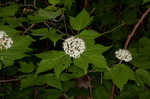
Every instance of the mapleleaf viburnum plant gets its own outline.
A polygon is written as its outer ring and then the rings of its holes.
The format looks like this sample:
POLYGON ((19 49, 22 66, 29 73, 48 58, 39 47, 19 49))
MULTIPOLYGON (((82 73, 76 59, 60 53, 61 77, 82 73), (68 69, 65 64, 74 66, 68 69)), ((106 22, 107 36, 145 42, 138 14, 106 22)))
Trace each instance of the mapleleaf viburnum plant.
POLYGON ((119 0, 121 1, 113 0, 0 0, 0 99, 150 99, 150 0, 119 0))

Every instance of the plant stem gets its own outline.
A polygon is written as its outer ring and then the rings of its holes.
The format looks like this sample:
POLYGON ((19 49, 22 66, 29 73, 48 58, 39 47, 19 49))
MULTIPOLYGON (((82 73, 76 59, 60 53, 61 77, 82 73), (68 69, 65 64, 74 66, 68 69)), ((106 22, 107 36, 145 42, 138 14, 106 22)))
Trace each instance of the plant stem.
POLYGON ((113 99, 114 95, 115 86, 116 85, 112 84, 112 89, 110 99, 113 99))
POLYGON ((135 26, 132 31, 128 36, 128 37, 124 46, 125 50, 127 48, 131 39, 134 35, 136 31, 139 26, 143 21, 144 19, 150 11, 150 8, 148 8, 139 20, 137 24, 135 26))
POLYGON ((87 8, 88 0, 84 0, 84 8, 87 8))
POLYGON ((19 81, 19 79, 10 79, 8 80, 0 80, 0 83, 4 83, 13 82, 19 81))
POLYGON ((33 24, 27 28, 22 34, 23 35, 30 30, 36 25, 34 24, 33 24))

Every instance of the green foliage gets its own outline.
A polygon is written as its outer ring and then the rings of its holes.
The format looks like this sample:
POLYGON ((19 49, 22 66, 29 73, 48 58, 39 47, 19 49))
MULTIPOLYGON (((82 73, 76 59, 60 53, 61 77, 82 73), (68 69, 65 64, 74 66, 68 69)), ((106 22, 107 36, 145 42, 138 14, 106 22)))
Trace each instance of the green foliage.
POLYGON ((51 74, 46 74, 48 75, 43 75, 38 77, 35 75, 24 75, 26 76, 22 78, 21 83, 20 89, 21 87, 21 89, 33 86, 34 85, 41 85, 46 84, 53 87, 60 89, 62 89, 61 83, 59 79, 57 79, 55 75, 51 74))
POLYGON ((33 24, 34 23, 38 23, 46 21, 50 19, 54 19, 59 16, 61 15, 61 9, 55 10, 51 9, 51 10, 44 9, 40 9, 40 10, 34 13, 34 15, 28 15, 28 18, 29 22, 33 24))
POLYGON ((150 0, 143 0, 143 4, 145 4, 149 2, 150 2, 150 0))
POLYGON ((59 4, 60 2, 60 0, 48 0, 49 3, 53 5, 59 4))
POLYGON ((59 77, 60 73, 65 69, 68 68, 69 65, 71 60, 70 60, 69 56, 68 56, 62 51, 51 51, 43 53, 36 55, 41 58, 42 58, 42 61, 41 61, 37 70, 37 73, 43 72, 49 70, 53 69, 54 68, 56 76, 59 77))
POLYGON ((79 59, 75 59, 74 61, 75 65, 79 66, 80 68, 84 69, 85 73, 87 73, 88 65, 89 63, 93 64, 96 68, 103 68, 108 69, 108 67, 105 59, 103 55, 101 54, 109 48, 107 47, 105 47, 101 45, 96 44, 95 46, 94 41, 94 39, 99 36, 101 35, 96 32, 92 30, 85 30, 81 32, 78 36, 78 37, 82 38, 85 42, 86 49, 84 53, 83 54, 79 59))
POLYGON ((40 16, 45 19, 54 19, 61 14, 61 10, 60 9, 56 11, 53 11, 40 9, 39 12, 39 16, 40 16))
POLYGON ((32 35, 37 36, 42 36, 44 37, 40 38, 42 40, 48 38, 53 41, 54 45, 56 45, 56 42, 60 39, 61 39, 63 35, 57 33, 55 28, 51 28, 50 30, 47 28, 39 28, 41 29, 32 30, 32 35))
POLYGON ((124 21, 125 21, 126 24, 132 24, 136 23, 138 19, 137 18, 137 10, 132 8, 127 8, 123 11, 122 15, 123 14, 122 16, 124 21))
POLYGON ((0 71, 2 69, 2 65, 0 65, 0 71))
POLYGON ((47 33, 44 37, 40 38, 43 39, 48 38, 53 41, 54 45, 56 45, 56 42, 63 37, 61 36, 63 35, 61 35, 57 33, 56 34, 56 29, 52 28, 51 28, 49 33, 47 33))
POLYGON ((149 45, 150 43, 150 39, 145 37, 140 39, 137 48, 138 46, 138 49, 132 48, 131 49, 131 50, 133 54, 134 60, 133 58, 132 64, 133 62, 134 66, 145 69, 150 69, 150 65, 149 67, 150 63, 149 59, 150 55, 149 51, 150 49, 149 45))
POLYGON ((88 65, 90 63, 94 65, 96 69, 97 68, 101 68, 108 69, 108 67, 105 59, 103 55, 102 54, 104 49, 107 49, 105 47, 98 45, 94 45, 96 46, 91 46, 91 48, 88 48, 79 59, 75 59, 74 61, 75 65, 80 67, 80 68, 84 69, 85 73, 87 73, 88 65), (95 53, 96 52, 98 53, 95 53))
POLYGON ((149 87, 150 85, 150 78, 149 77, 150 75, 148 71, 142 69, 138 69, 137 71, 136 69, 136 76, 138 83, 142 85, 147 84, 149 87))
POLYGON ((71 9, 71 7, 74 1, 75 2, 74 0, 73 0, 64 0, 64 7, 70 9, 71 9))
MULTIPOLYGON (((0 0, 0 31, 5 31, 8 36, 13 40, 12 46, 6 50, 2 48, 0 50, 0 99, 70 99, 79 98, 78 95, 82 99, 108 99, 112 93, 112 86, 114 83, 115 87, 113 95, 114 99, 149 99, 150 95, 150 49, 149 45, 150 45, 149 15, 147 15, 136 31, 129 44, 128 48, 132 55, 133 60, 129 62, 119 61, 115 56, 115 51, 121 48, 124 48, 124 44, 129 34, 144 12, 150 5, 150 0, 119 0, 121 1, 113 0, 88 0, 87 4, 87 8, 85 8, 86 4, 85 0, 0 0), (81 54, 79 58, 73 58, 66 54, 63 48, 63 43, 65 39, 72 36, 79 38, 83 40, 85 44, 85 51, 81 54)), ((3 40, 0 33, 0 48, 3 40)))
POLYGON ((14 4, 11 5, 6 7, 1 8, 0 11, 1 12, 0 17, 3 17, 14 16, 18 9, 18 5, 14 4))
POLYGON ((21 62, 20 64, 21 68, 20 66, 19 71, 23 72, 24 73, 29 73, 33 71, 35 66, 34 67, 33 63, 29 63, 21 62))
POLYGON ((83 29, 89 25, 93 18, 94 17, 90 17, 88 13, 84 8, 76 17, 70 17, 70 23, 73 29, 79 31, 83 29))
POLYGON ((94 93, 94 99, 103 99, 101 98, 105 99, 108 99, 109 98, 109 94, 108 94, 106 89, 102 86, 97 86, 99 87, 95 88, 94 93))
POLYGON ((30 51, 32 50, 29 48, 29 44, 30 45, 32 40, 31 37, 27 36, 21 36, 19 35, 19 31, 17 31, 11 28, 3 26, 0 26, 1 29, 7 32, 8 36, 10 36, 12 38, 13 42, 13 43, 12 47, 7 50, 4 49, 0 51, 0 53, 1 59, 6 66, 12 65, 14 63, 14 59, 15 60, 22 58, 26 56, 25 52, 30 51))
POLYGON ((134 73, 130 68, 123 64, 117 64, 119 65, 115 65, 115 67, 111 70, 112 80, 114 83, 114 85, 115 83, 117 87, 121 89, 119 90, 122 90, 124 85, 125 85, 130 78, 134 79, 134 73))

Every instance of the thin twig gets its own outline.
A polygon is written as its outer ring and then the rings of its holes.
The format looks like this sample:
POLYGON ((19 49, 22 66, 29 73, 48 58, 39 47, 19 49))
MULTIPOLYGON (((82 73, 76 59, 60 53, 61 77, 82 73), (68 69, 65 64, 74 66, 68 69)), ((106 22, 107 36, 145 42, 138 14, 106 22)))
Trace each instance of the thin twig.
POLYGON ((28 1, 24 0, 24 5, 28 4, 27 3, 27 2, 28 1))
POLYGON ((137 24, 135 26, 132 31, 128 36, 128 37, 124 46, 125 50, 127 48, 131 39, 134 35, 136 31, 139 26, 143 21, 144 19, 150 11, 150 8, 148 8, 139 20, 137 24))
POLYGON ((84 8, 87 8, 88 2, 88 0, 84 0, 84 8))
POLYGON ((65 32, 68 33, 68 31, 66 23, 66 19, 63 11, 64 19, 64 20, 65 32))
POLYGON ((96 8, 93 8, 90 13, 91 16, 96 10, 96 8))
POLYGON ((34 91, 34 99, 38 99, 38 88, 35 88, 34 91))
POLYGON ((63 20, 64 18, 64 12, 63 10, 62 14, 58 20, 54 19, 52 20, 55 22, 59 22, 63 20))
POLYGON ((20 26, 24 28, 25 31, 26 29, 26 28, 23 24, 19 24, 20 26))
POLYGON ((36 24, 33 24, 27 28, 22 34, 23 35, 33 28, 35 25, 36 24))
POLYGON ((102 76, 103 78, 103 73, 101 72, 100 76, 101 74, 101 79, 100 82, 102 86, 103 80, 102 76))
POLYGON ((125 23, 123 23, 114 28, 108 31, 101 33, 103 34, 107 34, 112 32, 125 25, 125 23))
POLYGON ((33 3, 34 8, 37 9, 36 4, 36 0, 34 0, 33 3))
POLYGON ((13 82, 19 81, 19 79, 9 79, 7 80, 0 80, 0 83, 4 83, 13 82))

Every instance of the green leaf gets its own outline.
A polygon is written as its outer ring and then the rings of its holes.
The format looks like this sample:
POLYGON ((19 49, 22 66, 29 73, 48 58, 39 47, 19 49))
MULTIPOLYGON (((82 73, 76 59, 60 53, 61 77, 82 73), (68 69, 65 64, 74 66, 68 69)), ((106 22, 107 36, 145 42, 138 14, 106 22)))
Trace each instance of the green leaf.
POLYGON ((39 91, 40 91, 39 94, 40 92, 39 97, 42 99, 59 99, 60 95, 64 92, 62 90, 56 89, 47 89, 43 88, 41 92, 41 88, 39 91))
POLYGON ((53 74, 49 74, 38 76, 30 74, 31 75, 26 75, 22 78, 21 83, 21 87, 20 85, 21 89, 23 89, 29 87, 31 87, 37 85, 42 85, 46 84, 52 87, 59 88, 57 89, 62 89, 62 86, 60 80, 56 78, 57 77, 53 74))
POLYGON ((110 94, 106 89, 106 88, 102 86, 99 86, 95 88, 94 91, 94 96, 93 94, 94 98, 95 99, 109 99, 110 95, 110 94))
POLYGON ((60 0, 48 0, 49 3, 53 5, 56 5, 60 3, 60 0))
POLYGON ((48 28, 41 28, 39 29, 32 29, 31 32, 32 30, 32 35, 37 36, 44 36, 49 33, 48 28))
POLYGON ((55 28, 51 28, 49 32, 50 33, 48 33, 40 39, 43 39, 48 38, 53 41, 55 47, 57 41, 62 38, 62 35, 57 33, 56 34, 56 29, 55 28))
POLYGON ((75 1, 73 0, 64 0, 64 4, 65 8, 71 9, 72 3, 75 1))
POLYGON ((139 93, 139 99, 148 99, 146 98, 150 97, 150 90, 148 89, 144 90, 143 92, 139 93))
POLYGON ((2 64, 0 64, 0 71, 2 68, 2 64))
POLYGON ((2 21, 3 24, 8 23, 10 28, 11 26, 13 28, 19 26, 21 23, 26 21, 26 19, 22 17, 18 18, 12 17, 5 17, 7 18, 3 18, 2 21))
POLYGON ((52 74, 48 74, 46 75, 42 75, 38 77, 37 81, 37 85, 45 84, 49 84, 47 85, 60 89, 62 89, 62 86, 60 80, 56 78, 56 76, 52 74))
POLYGON ((124 10, 123 13, 122 17, 126 24, 133 24, 137 22, 138 21, 137 14, 137 10, 135 9, 128 8, 124 10))
POLYGON ((100 36, 100 34, 93 30, 86 30, 82 31, 79 35, 76 36, 79 37, 85 41, 86 50, 85 51, 80 57, 80 58, 74 60, 75 65, 76 65, 83 69, 86 74, 89 63, 93 64, 96 68, 103 68, 108 69, 108 67, 105 59, 103 55, 101 54, 106 51, 109 47, 105 47, 101 45, 96 44, 95 46, 95 42, 94 39, 99 36, 100 36))
POLYGON ((14 60, 20 59, 26 56, 28 56, 24 53, 32 50, 29 48, 30 43, 31 45, 32 39, 28 36, 21 36, 19 33, 19 31, 17 31, 11 28, 3 26, 0 26, 1 29, 5 31, 8 35, 8 36, 12 38, 13 42, 12 46, 10 46, 12 47, 6 50, 4 49, 0 51, 0 57, 1 59, 5 65, 6 66, 12 65, 14 62, 14 60))
POLYGON ((150 0, 143 0, 143 4, 149 3, 150 1, 150 0))
POLYGON ((57 11, 47 10, 40 9, 39 12, 39 16, 44 18, 45 19, 54 19, 59 16, 61 15, 61 10, 59 8, 57 11))
POLYGON ((49 20, 42 17, 37 14, 34 15, 28 15, 27 18, 29 21, 29 23, 33 24, 34 23, 38 23, 43 22, 47 20, 49 20))
POLYGON ((48 38, 53 41, 55 47, 57 41, 62 38, 62 36, 64 35, 60 34, 57 33, 55 28, 51 28, 49 31, 48 28, 41 28, 39 29, 32 30, 32 35, 38 36, 42 36, 44 37, 40 38, 41 40, 44 39, 48 38))
POLYGON ((68 68, 69 64, 70 66, 71 61, 70 57, 67 55, 62 51, 48 51, 50 52, 46 52, 36 55, 42 59, 42 60, 39 64, 39 66, 37 70, 37 74, 38 73, 50 70, 54 68, 56 76, 59 77, 60 73, 65 69, 68 68))
POLYGON ((70 23, 73 29, 79 31, 85 28, 90 24, 93 19, 93 17, 90 17, 88 13, 84 8, 76 17, 70 17, 70 23))
POLYGON ((74 65, 72 65, 68 68, 68 72, 71 72, 69 73, 62 73, 60 77, 61 81, 66 81, 70 80, 74 78, 78 78, 82 76, 84 76, 84 71, 80 68, 74 65), (70 73, 71 73, 71 74, 70 75, 70 73))
POLYGON ((30 73, 34 70, 34 66, 35 67, 33 63, 28 63, 30 64, 23 62, 21 62, 20 65, 19 71, 23 72, 24 73, 30 73))
POLYGON ((137 81, 147 84, 149 87, 150 85, 150 73, 147 71, 143 69, 140 69, 136 70, 136 75, 137 81))
POLYGON ((44 22, 48 20, 54 19, 59 16, 61 15, 61 9, 55 10, 51 10, 41 9, 37 12, 36 12, 32 15, 28 15, 28 17, 27 17, 29 21, 29 23, 33 23, 31 24, 36 23, 44 22))
POLYGON ((119 90, 122 90, 124 86, 131 77, 135 78, 134 77, 134 72, 127 66, 123 64, 118 64, 114 66, 111 71, 112 73, 112 80, 115 85, 119 88, 121 89, 119 90))
POLYGON ((87 73, 88 65, 91 63, 92 64, 97 68, 101 68, 108 69, 107 63, 103 55, 101 54, 104 52, 104 48, 106 51, 107 48, 101 45, 95 45, 91 46, 91 47, 86 49, 86 51, 79 57, 81 58, 75 59, 74 60, 75 65, 80 67, 81 68, 86 72, 84 73, 87 73))
POLYGON ((139 94, 144 92, 142 91, 145 91, 143 86, 143 88, 136 85, 137 84, 132 83, 128 83, 128 84, 124 86, 124 88, 120 93, 119 97, 117 96, 118 99, 134 99, 134 98, 138 96, 136 95, 140 95, 139 94))
POLYGON ((102 35, 97 32, 93 30, 84 30, 78 35, 76 36, 84 40, 86 45, 86 47, 90 47, 91 45, 95 44, 95 43, 94 39, 102 35))
POLYGON ((150 52, 150 45, 149 47, 150 43, 150 39, 145 37, 143 37, 143 38, 139 40, 138 45, 138 46, 131 47, 130 50, 133 56, 133 60, 131 62, 134 66, 144 69, 150 69, 150 63, 149 59, 150 55, 149 50, 150 52))
POLYGON ((37 78, 35 77, 37 76, 31 75, 25 75, 25 76, 21 81, 21 83, 20 88, 23 89, 29 87, 34 86, 36 82, 35 82, 37 78))
POLYGON ((3 17, 14 16, 18 9, 18 5, 14 4, 10 4, 12 5, 6 7, 0 8, 0 17, 3 17))

